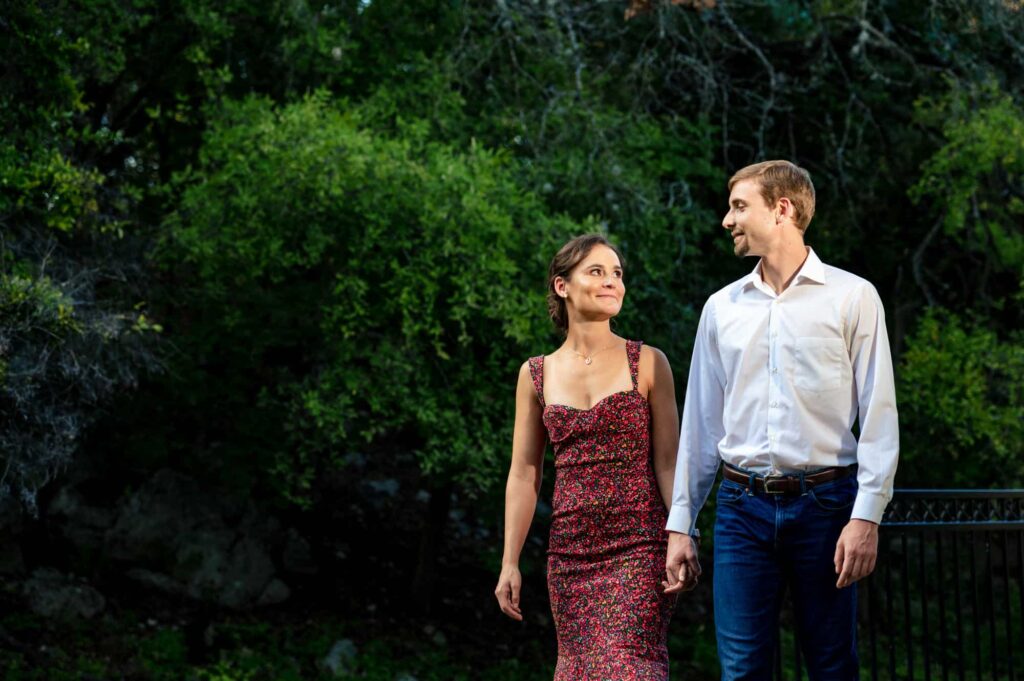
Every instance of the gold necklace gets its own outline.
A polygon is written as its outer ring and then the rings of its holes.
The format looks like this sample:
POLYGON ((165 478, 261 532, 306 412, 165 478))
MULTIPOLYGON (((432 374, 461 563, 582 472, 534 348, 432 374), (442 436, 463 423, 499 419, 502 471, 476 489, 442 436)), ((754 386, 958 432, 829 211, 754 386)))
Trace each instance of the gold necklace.
POLYGON ((583 359, 586 365, 592 365, 592 357, 604 351, 621 345, 621 343, 617 342, 615 344, 611 345, 589 354, 584 354, 577 351, 573 349, 570 349, 574 354, 583 359))

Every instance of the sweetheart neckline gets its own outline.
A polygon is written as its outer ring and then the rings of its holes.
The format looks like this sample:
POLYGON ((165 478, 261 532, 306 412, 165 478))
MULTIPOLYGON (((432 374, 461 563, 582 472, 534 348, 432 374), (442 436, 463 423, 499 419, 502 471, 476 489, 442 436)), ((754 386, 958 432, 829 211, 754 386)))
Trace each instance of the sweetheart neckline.
POLYGON ((618 391, 605 396, 588 408, 581 408, 563 404, 554 404, 546 403, 544 407, 545 410, 550 407, 560 407, 579 412, 587 412, 592 411, 607 400, 615 396, 636 393, 642 400, 647 401, 640 393, 638 389, 635 387, 630 389, 618 391))

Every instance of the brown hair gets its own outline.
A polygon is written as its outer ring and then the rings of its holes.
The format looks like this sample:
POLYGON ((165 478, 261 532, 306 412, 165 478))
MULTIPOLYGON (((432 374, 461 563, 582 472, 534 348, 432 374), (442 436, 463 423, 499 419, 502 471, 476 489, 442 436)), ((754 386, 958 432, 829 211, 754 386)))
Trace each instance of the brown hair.
POLYGON ((614 251, 623 265, 625 261, 617 248, 609 242, 607 238, 600 234, 592 233, 575 237, 563 245, 556 254, 549 265, 547 302, 549 316, 557 328, 564 334, 568 329, 568 318, 566 302, 555 290, 555 280, 558 276, 566 280, 570 277, 572 270, 584 260, 596 245, 603 245, 614 251))
POLYGON ((730 192, 736 183, 745 180, 754 180, 759 183, 762 197, 769 207, 773 207, 781 197, 788 198, 794 207, 796 227, 802 232, 806 230, 815 212, 815 191, 809 173, 804 169, 788 161, 782 160, 773 160, 750 165, 736 172, 729 181, 728 186, 730 192))

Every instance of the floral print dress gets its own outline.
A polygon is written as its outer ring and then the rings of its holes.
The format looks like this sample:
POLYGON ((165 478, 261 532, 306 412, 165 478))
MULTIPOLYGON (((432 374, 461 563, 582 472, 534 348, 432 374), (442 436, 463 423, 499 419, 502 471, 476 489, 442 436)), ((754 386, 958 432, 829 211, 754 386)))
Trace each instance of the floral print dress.
POLYGON ((665 565, 667 512, 658 491, 652 463, 650 406, 636 386, 641 342, 627 340, 626 350, 633 389, 610 394, 588 410, 543 402, 543 355, 529 359, 529 366, 555 459, 555 483, 548 555, 548 586, 558 640, 558 659, 554 681, 668 680, 667 630, 675 598, 664 594, 661 585, 665 565))

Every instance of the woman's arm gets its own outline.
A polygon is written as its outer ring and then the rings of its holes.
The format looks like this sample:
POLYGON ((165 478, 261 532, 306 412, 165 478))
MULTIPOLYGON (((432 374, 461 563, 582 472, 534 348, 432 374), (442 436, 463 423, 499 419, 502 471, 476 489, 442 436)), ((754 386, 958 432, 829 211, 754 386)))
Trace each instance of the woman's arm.
POLYGON ((650 377, 650 386, 647 398, 651 408, 652 420, 652 430, 653 464, 659 490, 667 509, 671 506, 679 433, 679 419, 675 397, 673 376, 669 362, 663 352, 650 346, 644 346, 651 361, 647 363, 650 377))
POLYGON ((524 363, 520 371, 516 392, 516 409, 511 463, 506 488, 504 547, 501 572, 495 593, 502 611, 511 618, 522 621, 522 615, 519 603, 521 578, 518 566, 520 554, 534 514, 542 477, 543 460, 546 441, 541 408, 531 378, 528 363, 524 363))
MULTIPOLYGON (((671 509, 675 472, 678 450, 680 426, 671 368, 665 354, 654 348, 650 348, 653 361, 651 386, 648 396, 652 414, 653 462, 659 490, 667 509, 671 509)), ((697 558, 696 545, 690 537, 670 532, 668 555, 681 554, 679 571, 674 572, 668 568, 668 556, 666 560, 666 579, 661 582, 667 594, 691 590, 700 574, 700 567, 697 558)))

